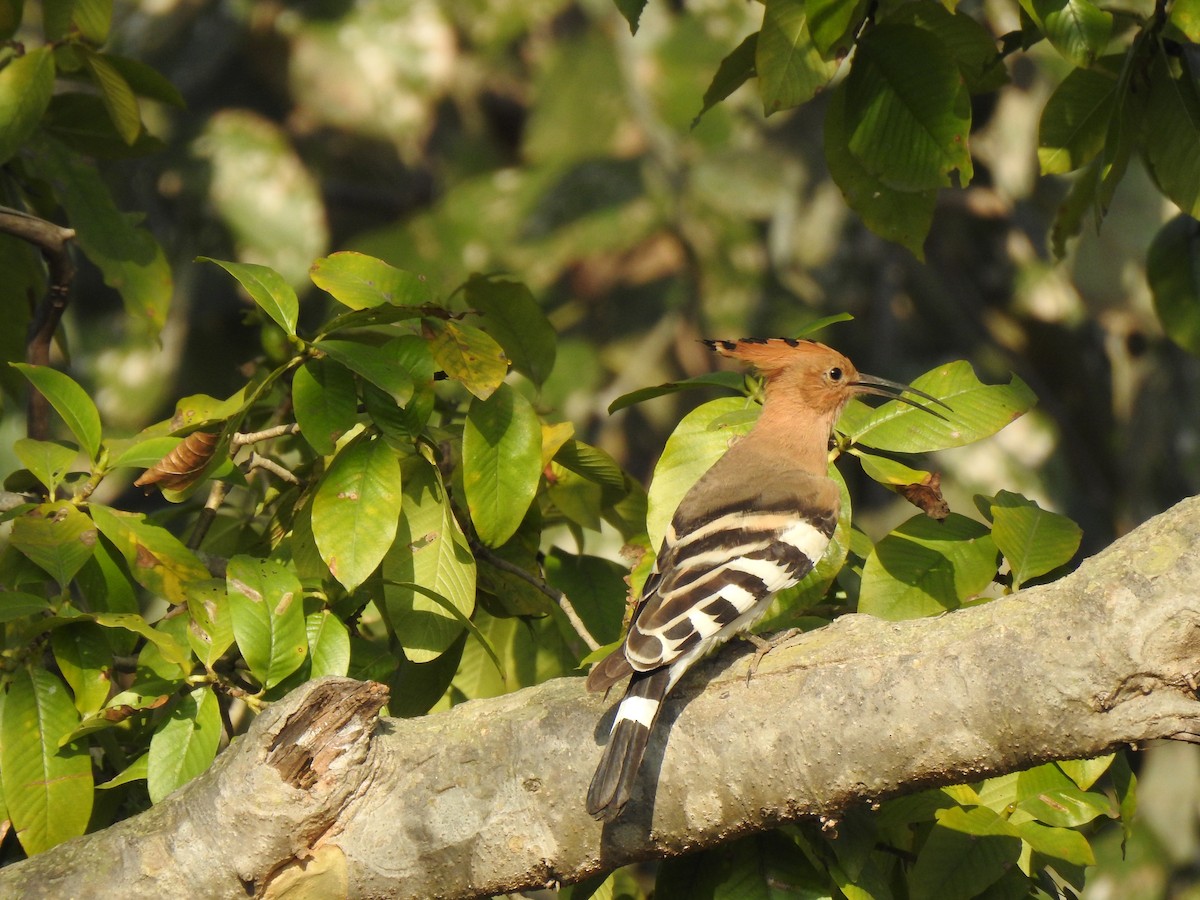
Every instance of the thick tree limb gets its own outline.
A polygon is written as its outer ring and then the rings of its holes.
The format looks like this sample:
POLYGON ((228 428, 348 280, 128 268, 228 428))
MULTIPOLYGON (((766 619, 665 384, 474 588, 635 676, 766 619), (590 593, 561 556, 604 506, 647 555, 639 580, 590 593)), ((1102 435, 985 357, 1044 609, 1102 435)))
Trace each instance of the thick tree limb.
POLYGON ((309 896, 469 897, 576 879, 640 858, 672 855, 808 815, 836 815, 850 807, 923 787, 971 780, 1055 759, 1088 757, 1150 738, 1198 739, 1200 728, 1195 676, 1200 667, 1200 505, 1197 497, 1156 518, 1054 584, 935 619, 893 623, 852 615, 771 653, 747 685, 745 653, 731 646, 685 683, 669 703, 634 799, 620 820, 603 828, 583 812, 583 796, 611 716, 611 702, 583 694, 582 679, 561 679, 493 700, 468 702, 446 713, 412 720, 384 720, 369 732, 383 689, 337 678, 310 683, 267 711, 211 771, 145 814, 0 871, 0 896, 89 897, 119 884, 122 897, 200 896, 215 897, 276 896, 308 879, 309 896))

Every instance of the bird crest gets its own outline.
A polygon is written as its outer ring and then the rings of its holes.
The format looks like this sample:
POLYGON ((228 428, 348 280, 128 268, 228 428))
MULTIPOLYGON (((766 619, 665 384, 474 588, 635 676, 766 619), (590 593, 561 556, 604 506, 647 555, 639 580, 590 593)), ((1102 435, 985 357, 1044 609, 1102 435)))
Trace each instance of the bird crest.
POLYGON ((720 354, 754 366, 758 371, 769 379, 798 363, 840 365, 853 371, 853 367, 844 356, 826 345, 814 341, 792 338, 743 338, 736 340, 704 340, 705 344, 720 354))

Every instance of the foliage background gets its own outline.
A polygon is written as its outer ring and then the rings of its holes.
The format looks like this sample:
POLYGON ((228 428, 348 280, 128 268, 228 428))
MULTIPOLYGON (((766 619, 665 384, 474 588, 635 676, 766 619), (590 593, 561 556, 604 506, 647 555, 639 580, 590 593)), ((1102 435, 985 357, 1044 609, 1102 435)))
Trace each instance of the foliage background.
MULTIPOLYGON (((101 170, 121 209, 142 211, 174 274, 167 307, 161 284, 136 317, 96 269, 84 264, 64 326, 72 373, 96 400, 107 428, 130 435, 172 411, 176 398, 201 392, 224 398, 244 385, 243 363, 257 355, 278 359, 285 349, 219 267, 192 262, 198 255, 270 265, 301 293, 301 322, 318 322, 326 312, 307 278, 311 260, 335 249, 357 249, 419 273, 443 296, 475 272, 511 272, 527 283, 559 335, 557 360, 538 398, 644 482, 671 429, 702 396, 683 392, 608 415, 608 402, 635 388, 710 371, 714 363, 696 338, 792 334, 825 315, 850 311, 856 319, 823 334, 868 372, 904 381, 950 359, 968 358, 986 382, 1017 373, 1039 396, 1039 407, 992 440, 936 458, 952 509, 974 515, 971 495, 1014 489, 1072 517, 1083 529, 1083 553, 1093 552, 1173 501, 1200 491, 1200 365, 1162 333, 1146 282, 1146 252, 1160 225, 1175 214, 1135 158, 1099 231, 1087 226, 1058 263, 1048 237, 1069 182, 1039 175, 1036 133, 1042 107, 1069 67, 1045 42, 1009 60, 1011 83, 975 102, 971 136, 976 180, 965 190, 941 190, 923 261, 866 230, 830 179, 823 153, 824 94, 801 108, 764 117, 756 85, 746 84, 692 125, 716 66, 761 21, 761 8, 737 0, 648 5, 635 38, 608 0, 511 2, 407 0, 292 3, 147 3, 117 3, 108 49, 147 62, 177 86, 187 107, 142 99, 142 116, 163 147, 147 157, 104 160, 101 170), (157 309, 167 317, 160 333, 146 325, 157 309)), ((1118 831, 1106 843, 1110 872, 1089 883, 1096 896, 1155 897, 1191 890, 1200 804, 1200 764, 1191 748, 1163 746, 1141 759, 1141 819, 1121 866, 1118 831)), ((845 466, 858 523, 877 539, 909 515, 901 500, 845 466)), ((16 376, 6 374, 0 472, 21 468, 10 447, 24 432, 16 376)), ((1016 5, 985 1, 964 7, 1000 35, 1020 27, 1016 5)), ((108 478, 96 498, 129 509, 155 509, 160 501, 108 478)), ((5 358, 22 359, 21 322, 3 337, 5 358)), ((42 6, 26 3, 23 29, 37 33, 42 6)), ((588 549, 615 558, 620 541, 588 549)))

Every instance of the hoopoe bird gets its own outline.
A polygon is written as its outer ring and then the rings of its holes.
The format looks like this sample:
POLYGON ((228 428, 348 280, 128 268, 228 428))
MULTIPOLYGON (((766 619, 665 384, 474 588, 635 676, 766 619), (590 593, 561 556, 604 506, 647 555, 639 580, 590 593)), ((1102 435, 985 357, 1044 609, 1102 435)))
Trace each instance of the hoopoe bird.
POLYGON ((942 401, 908 386, 859 373, 847 357, 820 343, 793 339, 744 339, 736 341, 704 341, 712 350, 754 366, 766 380, 763 411, 750 433, 734 444, 684 496, 672 518, 622 645, 594 667, 587 679, 588 691, 603 691, 632 675, 589 789, 586 808, 597 819, 613 821, 627 803, 664 698, 694 662, 762 618, 775 594, 799 582, 822 557, 834 532, 840 509, 840 490, 827 473, 831 434, 844 405, 856 394, 875 394, 901 400, 943 418, 940 414, 901 394, 910 393, 944 406, 942 401))

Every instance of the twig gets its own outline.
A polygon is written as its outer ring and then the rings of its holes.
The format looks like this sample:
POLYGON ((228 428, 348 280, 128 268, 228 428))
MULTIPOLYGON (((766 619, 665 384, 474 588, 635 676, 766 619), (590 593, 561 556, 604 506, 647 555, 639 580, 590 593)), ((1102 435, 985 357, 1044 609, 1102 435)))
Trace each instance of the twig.
POLYGON ((218 509, 223 502, 228 490, 228 486, 224 481, 216 480, 212 484, 208 498, 198 517, 195 525, 187 543, 188 548, 192 550, 198 549, 215 518, 218 509))
POLYGON ((482 557, 493 567, 524 580, 553 601, 560 608, 579 637, 591 651, 599 649, 601 645, 592 635, 580 618, 565 594, 519 566, 497 555, 480 542, 473 542, 472 551, 478 557, 482 557))
POLYGON ((255 452, 252 452, 247 462, 246 472, 261 468, 275 475, 282 480, 296 486, 300 483, 298 478, 279 464, 270 459, 255 452))
MULTIPOLYGON (((47 264, 49 276, 46 295, 36 309, 27 334, 26 362, 36 365, 49 365, 50 346, 68 302, 70 287, 76 272, 67 245, 76 235, 75 231, 21 211, 7 207, 0 207, 0 232, 12 235, 38 247, 47 264)), ((44 440, 50 436, 49 417, 49 402, 35 389, 31 389, 28 410, 27 433, 30 438, 44 440)))
POLYGON ((296 434, 300 432, 300 426, 295 423, 290 423, 255 432, 246 433, 236 432, 231 436, 231 450, 235 450, 240 447, 286 435, 296 434))

